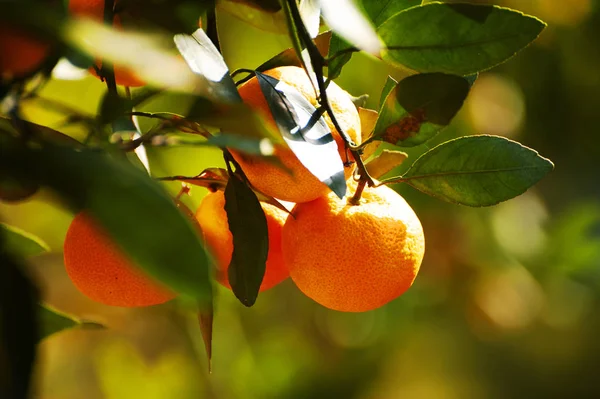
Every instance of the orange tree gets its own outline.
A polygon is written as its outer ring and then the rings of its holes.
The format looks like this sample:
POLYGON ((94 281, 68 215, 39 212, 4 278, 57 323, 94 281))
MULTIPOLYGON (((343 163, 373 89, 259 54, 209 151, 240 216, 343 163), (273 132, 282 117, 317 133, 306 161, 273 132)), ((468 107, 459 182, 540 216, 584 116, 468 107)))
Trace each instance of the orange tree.
MULTIPOLYGON (((78 289, 95 300, 118 306, 147 306, 177 297, 198 311, 209 357, 212 332, 213 273, 245 306, 253 306, 260 292, 290 275, 301 291, 324 306, 341 311, 366 311, 386 304, 410 288, 418 272, 425 248, 425 237, 417 216, 405 200, 385 185, 404 183, 443 201, 474 207, 491 206, 521 194, 552 170, 553 164, 528 147, 502 137, 487 135, 459 137, 431 148, 394 175, 407 156, 403 150, 426 143, 451 123, 480 73, 504 62, 537 38, 546 25, 538 19, 510 9, 490 5, 454 4, 409 0, 342 2, 313 2, 312 8, 293 0, 268 1, 122 0, 53 2, 41 1, 2 2, 1 10, 0 52, 2 112, 0 123, 0 201, 27 202, 42 187, 52 190, 68 209, 86 213, 75 218, 65 242, 65 264, 78 289), (49 104, 66 114, 68 123, 84 125, 88 134, 77 139, 23 117, 22 102, 39 100, 38 95, 60 58, 101 78, 108 87, 96 117, 81 116, 62 104, 49 104), (231 13, 265 29, 287 32, 291 48, 256 66, 230 71, 221 53, 215 10, 231 13), (357 51, 406 72, 406 77, 398 81, 389 76, 382 90, 377 109, 363 109, 364 97, 352 97, 334 82, 357 51), (157 176, 145 160, 144 148, 172 145, 214 146, 222 150, 225 168, 212 167, 192 175, 157 176), (163 187, 170 180, 205 187, 211 192, 196 214, 179 201, 185 190, 174 200, 163 187), (139 111, 143 103, 164 92, 183 93, 192 105, 180 113, 139 111), (142 129, 140 121, 156 122, 142 129), (144 87, 133 91, 122 84, 144 87), (125 80, 121 71, 135 74, 125 80)), ((21 267, 28 257, 45 251, 44 245, 28 233, 4 224, 0 232, 0 392, 3 397, 26 398, 37 340, 81 322, 48 309, 21 267)))

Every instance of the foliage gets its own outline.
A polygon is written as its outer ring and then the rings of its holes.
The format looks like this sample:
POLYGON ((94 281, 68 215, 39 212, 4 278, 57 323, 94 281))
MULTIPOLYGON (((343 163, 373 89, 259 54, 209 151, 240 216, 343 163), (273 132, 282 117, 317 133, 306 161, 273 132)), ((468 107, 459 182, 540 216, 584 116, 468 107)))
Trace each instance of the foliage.
MULTIPOLYGON (((553 163, 533 150, 506 138, 488 135, 466 136, 442 142, 416 159, 396 149, 425 145, 451 124, 467 98, 478 73, 500 65, 533 42, 546 26, 534 16, 494 5, 454 4, 408 0, 341 2, 335 12, 324 2, 287 0, 275 1, 175 1, 167 7, 161 0, 115 2, 106 0, 104 24, 69 16, 60 5, 31 0, 0 5, 0 21, 30 32, 53 46, 37 70, 20 77, 0 70, 3 117, 0 121, 0 201, 30 200, 40 188, 52 192, 72 211, 87 210, 142 269, 200 307, 208 352, 210 356, 213 294, 210 257, 193 224, 179 210, 163 183, 174 180, 193 182, 206 187, 225 190, 227 215, 234 242, 230 278, 235 295, 246 307, 254 305, 264 273, 268 246, 266 223, 259 199, 283 207, 277 200, 253 189, 227 149, 269 157, 274 145, 289 146, 303 164, 341 198, 346 192, 342 163, 324 168, 319 160, 338 156, 322 115, 332 119, 357 165, 357 177, 363 185, 406 183, 431 196, 459 204, 478 207, 494 205, 521 195, 553 169, 553 163), (24 111, 27 101, 35 101, 61 56, 86 69, 94 58, 104 60, 98 71, 108 86, 97 115, 81 115, 60 102, 52 104, 65 113, 67 125, 85 126, 86 137, 75 137, 28 120, 24 111), (338 125, 325 91, 330 79, 337 79, 357 52, 371 56, 390 68, 410 72, 397 82, 390 76, 381 92, 378 110, 370 110, 374 126, 361 144, 353 143, 338 125), (268 30, 287 33, 293 46, 259 65, 230 71, 216 32, 215 7, 268 30), (147 163, 145 151, 166 151, 175 146, 213 147, 222 151, 227 169, 212 168, 188 178, 184 172, 163 176, 147 163), (281 65, 301 66, 309 72, 320 102, 314 107, 295 91, 281 86, 260 72, 281 65), (236 86, 256 75, 277 123, 278 131, 242 103, 236 86), (131 68, 149 85, 134 91, 115 87, 114 66, 131 68), (139 110, 165 93, 179 94, 188 106, 145 113, 139 110), (115 14, 135 23, 136 30, 112 28, 115 14), (402 164, 406 173, 376 181, 402 164), (321 14, 327 31, 318 35, 315 22, 321 14), (238 12, 238 4, 249 12, 238 12), (376 150, 382 141, 387 147, 376 150)), ((17 330, 19 351, 28 355, 20 360, 8 352, 9 365, 0 369, 29 376, 36 338, 83 324, 75 318, 61 315, 38 303, 34 287, 22 270, 23 261, 48 249, 30 234, 2 225, 2 273, 7 273, 6 285, 18 288, 2 291, 2 345, 9 350, 17 330), (20 323, 6 322, 8 304, 19 303, 20 323)), ((0 392, 16 392, 14 397, 25 397, 28 381, 14 381, 15 387, 0 375, 0 392)))

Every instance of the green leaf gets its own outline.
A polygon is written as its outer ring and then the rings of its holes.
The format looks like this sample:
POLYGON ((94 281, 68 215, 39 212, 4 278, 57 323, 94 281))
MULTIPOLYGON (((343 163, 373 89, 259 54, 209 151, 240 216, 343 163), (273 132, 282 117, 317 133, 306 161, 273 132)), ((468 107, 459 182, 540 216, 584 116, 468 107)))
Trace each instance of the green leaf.
POLYGON ((259 113, 243 103, 226 105, 222 104, 216 104, 204 98, 197 98, 187 116, 187 119, 195 121, 207 126, 219 129, 229 133, 234 133, 248 137, 262 139, 266 138, 273 143, 285 144, 281 136, 259 113))
POLYGON ((212 344, 213 332, 214 310, 214 306, 211 304, 209 307, 198 310, 198 317, 199 325, 205 348, 207 356, 208 364, 208 370, 210 374, 212 367, 212 344))
POLYGON ((338 0, 336 1, 321 1, 320 3, 322 16, 327 25, 331 28, 334 33, 338 35, 353 46, 369 53, 378 55, 382 48, 382 44, 374 28, 368 20, 359 9, 353 0, 338 0))
POLYGON ((3 250, 2 233, 0 230, 0 398, 28 399, 30 392, 29 386, 35 358, 38 333, 38 324, 36 317, 38 294, 35 287, 23 273, 24 267, 11 255, 3 250))
POLYGON ((270 76, 257 72, 257 77, 260 87, 275 121, 283 138, 301 163, 316 177, 330 188, 340 199, 345 196, 347 188, 343 162, 339 155, 337 144, 328 126, 323 117, 315 107, 296 89, 270 76))
POLYGON ((11 202, 17 202, 26 200, 38 192, 40 186, 33 183, 25 181, 20 181, 11 176, 8 176, 0 174, 0 201, 11 202))
POLYGON ((403 176, 386 180, 382 183, 405 182, 425 193, 448 202, 477 207, 494 205, 520 195, 554 169, 551 161, 541 156, 537 152, 518 143, 499 136, 480 135, 463 137, 446 142, 435 147, 418 158, 403 176))
POLYGON ((237 103, 242 101, 234 83, 229 73, 229 70, 222 56, 205 32, 201 29, 197 29, 192 35, 182 34, 178 34, 174 36, 174 41, 179 51, 193 72, 205 78, 209 85, 209 90, 212 96, 226 103, 237 103))
POLYGON ((39 255, 49 250, 47 244, 37 237, 18 228, 1 223, 0 224, 0 230, 3 234, 5 239, 5 247, 13 254, 22 258, 39 255))
POLYGON ((381 109, 390 92, 393 90, 398 83, 395 79, 390 76, 388 76, 381 93, 379 101, 379 109, 381 109))
POLYGON ((96 219, 135 263, 149 274, 177 291, 188 295, 205 303, 212 299, 207 255, 192 223, 183 216, 167 193, 143 171, 139 170, 123 159, 116 159, 103 151, 56 146, 45 143, 37 147, 10 151, 0 146, 0 170, 36 181, 55 190, 64 200, 76 210, 83 209, 96 219))
POLYGON ((76 327, 79 328, 96 329, 105 328, 101 325, 96 323, 83 322, 49 307, 46 305, 40 305, 38 308, 38 318, 40 327, 39 336, 39 341, 55 333, 68 329, 76 327))
POLYGON ((228 273, 229 282, 236 297, 246 306, 250 307, 255 303, 264 276, 269 247, 267 221, 259 201, 250 187, 234 174, 229 180, 224 193, 225 197, 225 210, 227 214, 229 228, 233 237, 233 251, 228 273))
POLYGON ((491 68, 505 61, 536 39, 546 25, 538 19, 513 10, 496 6, 464 4, 447 4, 435 2, 405 10, 389 19, 379 27, 378 32, 387 47, 382 54, 384 60, 402 65, 420 72, 441 72, 460 75, 468 75, 491 68))
POLYGON ((412 147, 423 143, 430 139, 450 123, 452 119, 460 109, 470 89, 469 82, 464 78, 458 76, 439 73, 429 73, 413 75, 401 80, 389 93, 379 113, 379 117, 374 130, 373 138, 404 147, 412 147))
POLYGON ((419 5, 421 4, 422 0, 358 0, 375 26, 379 26, 388 19, 394 15, 408 8, 419 5))
POLYGON ((349 50, 353 49, 354 47, 336 34, 332 34, 329 47, 328 60, 328 75, 329 79, 335 79, 339 76, 344 65, 350 61, 352 54, 349 50))

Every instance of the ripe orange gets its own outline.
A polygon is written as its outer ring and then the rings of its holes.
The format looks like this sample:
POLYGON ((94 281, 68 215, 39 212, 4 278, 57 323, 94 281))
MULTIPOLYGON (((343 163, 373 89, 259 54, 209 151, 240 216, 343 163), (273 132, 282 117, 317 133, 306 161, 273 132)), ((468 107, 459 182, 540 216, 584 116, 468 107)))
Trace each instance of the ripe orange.
MULTIPOLYGON (((231 290, 228 277, 228 268, 231 261, 233 249, 233 238, 229 228, 227 215, 225 209, 225 198, 223 192, 218 191, 209 194, 204 198, 196 213, 196 217, 203 231, 205 242, 215 258, 217 265, 217 281, 231 290)), ((281 248, 281 231, 287 217, 287 213, 269 204, 261 203, 267 220, 269 240, 269 249, 265 273, 261 286, 260 291, 266 290, 278 284, 287 278, 289 274, 283 260, 283 256, 281 248)))
MULTIPOLYGON (((69 0, 69 12, 74 15, 88 17, 98 21, 102 21, 104 17, 104 0, 69 0)), ((134 87, 142 86, 146 83, 139 79, 134 72, 126 68, 115 67, 114 70, 116 84, 125 86, 134 87)), ((113 25, 118 28, 120 28, 121 24, 119 15, 115 15, 113 19, 113 25)), ((89 70, 94 76, 99 77, 94 67, 91 67, 89 70)), ((103 61, 99 60, 96 63, 96 68, 101 69, 103 61)), ((118 4, 118 0, 116 0, 114 4, 118 4)))
POLYGON ((67 273, 77 288, 85 295, 98 302, 113 306, 130 307, 148 306, 163 303, 174 298, 175 294, 143 274, 111 240, 109 236, 86 214, 82 212, 74 218, 68 230, 64 245, 64 259, 67 273))
MULTIPOLYGON (((292 280, 304 294, 324 306, 338 311, 361 312, 378 308, 404 293, 412 284, 418 272, 424 253, 424 235, 419 219, 404 199, 390 188, 365 188, 359 205, 349 205, 345 199, 341 201, 333 192, 312 202, 298 204, 293 211, 295 217, 289 217, 283 229, 282 240, 285 261, 288 266, 292 280)), ((356 184, 352 181, 349 188, 355 189, 356 184)))
MULTIPOLYGON (((274 155, 291 171, 291 174, 257 156, 252 156, 235 151, 231 151, 234 158, 241 166, 249 180, 259 191, 279 199, 296 203, 310 201, 327 194, 331 190, 318 179, 303 165, 289 148, 277 144, 274 155)), ((355 143, 359 144, 361 135, 359 115, 348 94, 332 81, 327 90, 328 97, 337 120, 342 128, 355 143)), ((302 68, 291 66, 270 69, 266 74, 280 80, 296 89, 316 107, 319 106, 310 79, 302 68)), ((260 88, 258 78, 254 77, 239 87, 239 92, 244 102, 261 113, 273 127, 277 129, 274 119, 260 88)), ((329 116, 325 115, 325 120, 331 131, 338 146, 338 152, 344 163, 348 160, 353 161, 351 156, 345 149, 344 143, 340 135, 331 122, 329 116)), ((350 177, 354 169, 354 165, 348 165, 345 169, 346 178, 350 177)))
POLYGON ((50 50, 50 44, 41 40, 22 30, 17 28, 8 27, 4 25, 0 27, 0 80, 5 79, 19 78, 29 74, 38 68, 49 54, 50 50))

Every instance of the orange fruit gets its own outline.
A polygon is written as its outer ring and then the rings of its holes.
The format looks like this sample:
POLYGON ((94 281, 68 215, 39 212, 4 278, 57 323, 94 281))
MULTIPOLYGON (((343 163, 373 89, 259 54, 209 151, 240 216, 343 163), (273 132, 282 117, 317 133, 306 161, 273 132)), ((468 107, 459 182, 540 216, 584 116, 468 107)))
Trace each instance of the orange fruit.
POLYGON ((51 47, 49 43, 40 40, 33 35, 20 29, 2 25, 0 28, 0 81, 4 78, 9 79, 22 77, 31 73, 40 67, 50 52, 51 47))
MULTIPOLYGON (((231 150, 232 155, 242 168, 252 185, 261 192, 276 198, 296 203, 310 201, 327 194, 330 190, 304 166, 290 149, 281 145, 276 145, 274 154, 291 173, 259 157, 245 154, 231 150)), ((361 125, 358 113, 348 94, 333 82, 330 82, 327 92, 332 109, 340 126, 355 143, 359 144, 361 135, 361 125)), ((285 66, 270 70, 265 73, 297 89, 315 108, 319 106, 311 81, 302 68, 291 66, 285 66)), ((254 77, 239 87, 239 92, 244 102, 257 111, 277 130, 277 127, 266 100, 263 95, 256 77, 254 77)), ((337 144, 339 155, 344 163, 354 160, 346 150, 342 138, 333 125, 328 115, 324 115, 325 120, 337 144)), ((354 164, 346 166, 344 171, 346 178, 350 177, 354 169, 354 164)))
MULTIPOLYGON (((233 249, 233 237, 229 229, 227 214, 224 208, 225 204, 225 198, 222 190, 208 194, 202 201, 196 213, 196 217, 202 229, 207 247, 215 258, 217 269, 217 281, 231 290, 228 277, 228 268, 231 261, 233 249)), ((284 263, 281 247, 281 231, 287 217, 287 213, 269 204, 261 203, 267 221, 269 241, 269 249, 265 273, 260 289, 262 291, 269 289, 286 279, 289 275, 284 263)))
MULTIPOLYGON (((98 21, 102 21, 104 17, 104 0, 69 0, 69 12, 74 15, 88 17, 98 21)), ((127 68, 121 67, 115 67, 114 70, 116 84, 131 87, 137 87, 145 85, 145 82, 140 79, 136 76, 135 72, 127 68)), ((113 24, 116 28, 121 28, 121 23, 119 15, 114 15, 113 24)), ((91 74, 99 78, 100 78, 94 67, 89 68, 91 74)), ((100 70, 102 67, 102 61, 97 59, 96 66, 100 70)), ((120 2, 115 0, 115 6, 120 2)))
POLYGON ((73 220, 68 230, 64 244, 64 261, 68 275, 78 289, 85 295, 93 300, 108 305, 126 307, 137 307, 154 305, 166 302, 174 298, 175 294, 142 273, 115 244, 105 232, 87 214, 80 212, 73 220))
MULTIPOLYGON (((339 311, 354 312, 368 311, 380 307, 404 293, 412 284, 418 272, 424 253, 424 237, 421 224, 413 210, 402 197, 390 188, 384 186, 376 188, 365 188, 359 205, 350 205, 345 199, 341 200, 333 193, 308 203, 297 204, 293 211, 294 217, 288 218, 282 232, 284 259, 290 272, 290 277, 303 293, 325 307, 339 311)), ((348 187, 354 189, 357 185, 351 180, 348 187)))

